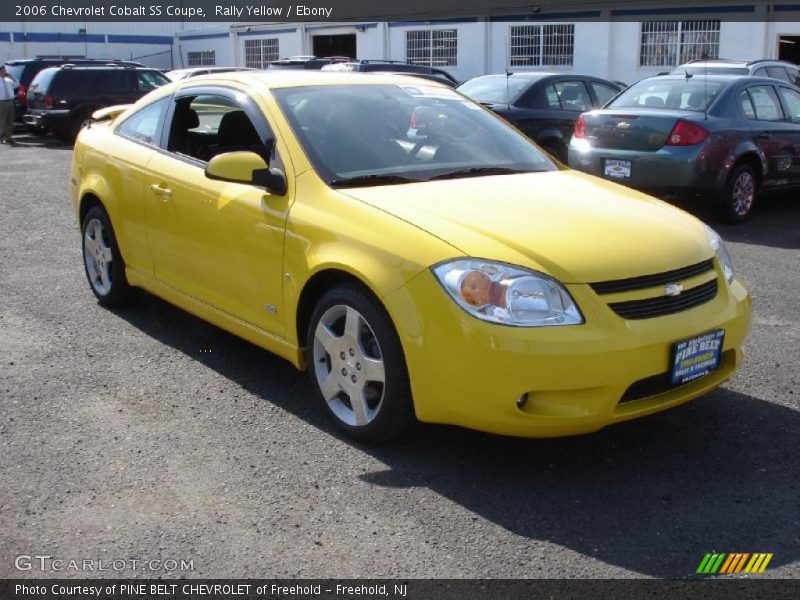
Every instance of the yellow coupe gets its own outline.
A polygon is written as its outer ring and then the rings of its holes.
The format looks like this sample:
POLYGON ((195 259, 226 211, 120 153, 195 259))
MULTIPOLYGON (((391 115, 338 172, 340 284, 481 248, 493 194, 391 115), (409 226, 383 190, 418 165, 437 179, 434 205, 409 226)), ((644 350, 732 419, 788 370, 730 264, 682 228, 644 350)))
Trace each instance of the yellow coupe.
POLYGON ((729 378, 742 361, 742 345, 749 327, 751 302, 718 235, 695 218, 649 196, 564 168, 500 118, 447 87, 407 76, 289 71, 201 76, 162 87, 131 106, 99 110, 80 133, 73 155, 70 192, 82 234, 84 264, 91 288, 101 305, 112 306, 130 300, 133 287, 144 289, 307 370, 320 406, 344 432, 363 441, 382 441, 399 435, 415 421, 446 423, 508 435, 542 437, 576 434, 669 408, 711 391, 729 378))

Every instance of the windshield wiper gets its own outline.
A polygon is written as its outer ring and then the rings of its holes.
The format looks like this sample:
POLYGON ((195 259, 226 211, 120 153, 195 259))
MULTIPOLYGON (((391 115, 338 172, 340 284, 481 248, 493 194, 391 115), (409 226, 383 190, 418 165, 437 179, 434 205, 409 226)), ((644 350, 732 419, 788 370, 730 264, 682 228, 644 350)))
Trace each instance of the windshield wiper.
POLYGON ((420 180, 399 175, 371 174, 346 178, 334 179, 328 183, 332 187, 347 187, 398 184, 420 182, 420 180))
POLYGON ((444 179, 479 176, 490 175, 498 175, 513 174, 535 172, 539 172, 542 170, 530 169, 522 169, 506 167, 473 167, 471 168, 451 171, 431 176, 428 180, 444 179))

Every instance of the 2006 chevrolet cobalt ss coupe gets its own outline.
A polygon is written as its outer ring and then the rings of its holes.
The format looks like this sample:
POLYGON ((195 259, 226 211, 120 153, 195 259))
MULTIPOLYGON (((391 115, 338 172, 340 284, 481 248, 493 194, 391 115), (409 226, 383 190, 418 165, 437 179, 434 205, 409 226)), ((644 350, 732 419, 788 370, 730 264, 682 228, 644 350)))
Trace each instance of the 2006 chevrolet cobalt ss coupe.
POLYGON ((109 307, 129 300, 134 287, 143 288, 306 369, 323 410, 344 432, 363 441, 381 441, 398 435, 414 421, 449 423, 501 434, 542 437, 576 434, 678 405, 720 386, 739 366, 750 317, 750 295, 736 276, 721 238, 695 218, 643 194, 561 167, 502 119, 446 87, 406 77, 339 73, 276 72, 210 75, 164 86, 130 107, 100 110, 76 141, 72 170, 72 200, 81 227, 85 270, 98 302, 109 307))

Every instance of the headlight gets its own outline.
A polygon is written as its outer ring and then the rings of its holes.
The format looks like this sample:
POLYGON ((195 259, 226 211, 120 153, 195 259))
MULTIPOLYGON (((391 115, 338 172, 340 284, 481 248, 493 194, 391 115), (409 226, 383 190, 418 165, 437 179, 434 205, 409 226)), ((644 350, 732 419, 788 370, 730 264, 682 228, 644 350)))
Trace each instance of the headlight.
POLYGON ((735 274, 733 264, 722 239, 713 229, 706 225, 706 230, 710 244, 722 266, 725 277, 727 282, 730 283, 733 281, 735 274))
POLYGON ((441 284, 458 305, 470 314, 485 321, 523 327, 551 326, 580 324, 584 322, 582 315, 567 291, 559 282, 543 274, 501 263, 474 259, 459 259, 433 266, 432 270, 441 284))

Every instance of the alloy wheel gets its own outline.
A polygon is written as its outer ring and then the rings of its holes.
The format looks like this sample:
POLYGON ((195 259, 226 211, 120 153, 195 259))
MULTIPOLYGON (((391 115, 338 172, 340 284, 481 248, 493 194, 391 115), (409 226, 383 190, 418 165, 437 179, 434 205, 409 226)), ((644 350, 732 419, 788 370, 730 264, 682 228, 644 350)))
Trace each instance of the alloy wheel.
POLYGON ((733 208, 736 215, 741 217, 747 215, 750 211, 752 207, 755 194, 755 182, 751 173, 744 171, 739 174, 734 183, 732 192, 733 208))
POLYGON ((359 427, 369 424, 378 416, 384 401, 386 377, 381 349, 373 329, 361 313, 351 306, 339 304, 328 308, 321 316, 314 331, 313 352, 313 371, 321 393, 333 414, 344 423, 350 426, 359 427))
POLYGON ((90 283, 97 294, 104 297, 110 293, 113 283, 113 255, 109 244, 108 235, 102 222, 97 218, 93 218, 87 224, 85 230, 83 251, 86 268, 90 283))

